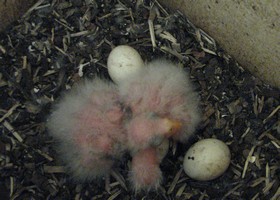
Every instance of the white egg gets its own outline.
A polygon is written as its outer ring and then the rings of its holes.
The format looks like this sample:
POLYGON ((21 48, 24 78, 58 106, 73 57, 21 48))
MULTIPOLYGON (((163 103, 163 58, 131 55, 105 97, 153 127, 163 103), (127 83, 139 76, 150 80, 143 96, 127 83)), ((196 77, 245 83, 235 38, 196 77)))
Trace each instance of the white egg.
POLYGON ((125 80, 125 79, 133 74, 137 73, 144 65, 144 63, 141 57, 137 51, 133 48, 129 46, 125 45, 121 45, 114 48, 109 55, 107 63, 108 69, 109 74, 112 80, 117 84, 125 80))
POLYGON ((205 181, 212 180, 218 177, 225 172, 229 165, 231 157, 229 148, 225 143, 217 139, 204 139, 199 141, 190 147, 186 154, 184 158, 184 162, 183 164, 185 173, 190 177, 196 180, 205 181))

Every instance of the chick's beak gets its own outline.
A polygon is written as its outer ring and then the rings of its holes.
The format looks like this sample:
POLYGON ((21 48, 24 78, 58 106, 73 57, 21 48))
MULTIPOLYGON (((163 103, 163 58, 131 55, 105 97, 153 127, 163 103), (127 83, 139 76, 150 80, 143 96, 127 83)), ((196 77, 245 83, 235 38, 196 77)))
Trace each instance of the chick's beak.
POLYGON ((180 121, 168 119, 169 118, 163 118, 161 122, 162 122, 161 125, 163 125, 161 130, 163 134, 157 134, 152 136, 150 140, 150 145, 156 147, 160 145, 166 137, 167 138, 168 138, 179 132, 182 126, 182 123, 180 121))
POLYGON ((165 119, 167 124, 168 129, 167 136, 169 137, 177 133, 181 130, 182 124, 181 122, 177 120, 165 119))

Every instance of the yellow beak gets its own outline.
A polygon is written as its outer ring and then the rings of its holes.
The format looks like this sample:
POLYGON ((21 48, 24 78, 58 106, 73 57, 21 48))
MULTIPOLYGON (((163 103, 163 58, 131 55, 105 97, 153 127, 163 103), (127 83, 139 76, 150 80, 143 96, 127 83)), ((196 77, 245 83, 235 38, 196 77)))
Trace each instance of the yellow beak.
POLYGON ((167 136, 169 137, 177 133, 181 130, 182 126, 182 123, 181 122, 177 120, 172 120, 167 118, 165 119, 167 124, 168 129, 167 136))

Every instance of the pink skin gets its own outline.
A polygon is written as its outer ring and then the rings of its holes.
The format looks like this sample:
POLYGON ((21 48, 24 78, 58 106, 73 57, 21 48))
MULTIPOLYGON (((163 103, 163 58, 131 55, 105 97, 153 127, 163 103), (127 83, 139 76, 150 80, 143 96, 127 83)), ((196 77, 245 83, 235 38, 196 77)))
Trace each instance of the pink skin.
POLYGON ((149 190, 150 189, 156 189, 160 184, 162 179, 162 175, 161 171, 159 167, 159 161, 157 155, 156 149, 154 148, 148 148, 138 152, 133 156, 132 161, 131 181, 135 190, 137 191, 143 189, 149 190))
POLYGON ((87 106, 76 115, 77 125, 73 134, 73 141, 76 149, 80 152, 81 162, 80 164, 85 167, 92 166, 97 171, 103 171, 97 168, 104 168, 104 165, 98 165, 101 163, 107 162, 111 165, 112 162, 109 161, 108 156, 119 157, 123 154, 124 149, 119 147, 124 145, 125 139, 125 135, 120 125, 123 115, 119 106, 114 106, 107 111, 102 112, 96 107, 90 106, 92 107, 87 106))
POLYGON ((126 130, 127 132, 127 136, 128 148, 133 152, 152 146, 157 146, 161 143, 164 138, 167 138, 173 135, 177 130, 181 128, 181 124, 179 122, 170 120, 165 118, 160 118, 156 116, 151 116, 147 117, 146 115, 139 115, 141 116, 134 117, 132 121, 127 124, 126 130))

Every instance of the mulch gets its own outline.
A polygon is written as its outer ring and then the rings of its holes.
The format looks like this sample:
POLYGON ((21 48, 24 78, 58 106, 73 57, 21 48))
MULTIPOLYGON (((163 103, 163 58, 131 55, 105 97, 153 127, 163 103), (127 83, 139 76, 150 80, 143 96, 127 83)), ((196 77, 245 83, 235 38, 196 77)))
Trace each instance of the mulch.
POLYGON ((275 200, 280 199, 280 91, 265 84, 244 69, 232 58, 223 51, 215 41, 202 30, 196 27, 180 13, 171 11, 161 5, 158 1, 132 0, 93 1, 89 0, 39 0, 22 18, 0 34, 0 199, 57 199, 110 199, 156 199, 183 199, 270 199, 275 200), (81 79, 99 76, 109 80, 106 64, 108 56, 113 47, 122 44, 129 45, 137 49, 145 61, 164 57, 186 68, 189 72, 196 89, 200 96, 203 119, 195 134, 187 144, 176 144, 171 142, 169 152, 161 164, 164 177, 162 187, 157 191, 134 194, 126 177, 129 172, 130 160, 129 155, 112 175, 106 188, 104 180, 87 183, 76 183, 64 170, 53 145, 55 141, 48 134, 45 125, 53 104, 62 92, 69 89, 81 79), (230 148, 232 157, 229 169, 220 177, 212 181, 196 181, 189 178, 182 169, 183 158, 186 151, 193 143, 204 138, 217 138, 225 142, 230 148))

